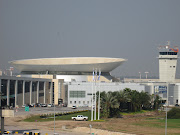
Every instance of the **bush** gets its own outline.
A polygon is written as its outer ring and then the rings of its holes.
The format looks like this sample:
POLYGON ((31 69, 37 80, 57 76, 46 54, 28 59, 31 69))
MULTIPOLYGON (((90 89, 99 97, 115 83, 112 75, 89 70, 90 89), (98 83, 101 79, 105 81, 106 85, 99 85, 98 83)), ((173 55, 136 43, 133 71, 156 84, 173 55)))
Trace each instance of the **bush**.
POLYGON ((175 107, 171 109, 167 114, 167 118, 170 119, 180 119, 180 108, 177 108, 175 107))

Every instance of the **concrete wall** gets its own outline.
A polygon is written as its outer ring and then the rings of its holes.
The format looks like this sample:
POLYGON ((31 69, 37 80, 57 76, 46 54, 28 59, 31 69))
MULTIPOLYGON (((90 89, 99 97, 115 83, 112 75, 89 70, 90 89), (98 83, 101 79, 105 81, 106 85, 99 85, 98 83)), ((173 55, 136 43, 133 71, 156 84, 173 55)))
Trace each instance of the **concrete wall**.
POLYGON ((132 90, 136 90, 140 92, 143 91, 145 91, 145 85, 142 85, 134 83, 95 83, 79 83, 75 82, 68 85, 68 106, 70 107, 74 105, 79 106, 84 106, 86 105, 91 106, 92 91, 92 89, 94 94, 96 88, 96 91, 100 91, 99 90, 102 92, 103 91, 109 92, 107 91, 118 91, 122 90, 126 88, 130 88, 132 90), (85 97, 83 98, 71 98, 70 95, 70 91, 85 91, 85 97))
POLYGON ((175 80, 176 71, 177 63, 177 55, 160 55, 159 58, 159 75, 160 81, 165 82, 174 82, 175 80))

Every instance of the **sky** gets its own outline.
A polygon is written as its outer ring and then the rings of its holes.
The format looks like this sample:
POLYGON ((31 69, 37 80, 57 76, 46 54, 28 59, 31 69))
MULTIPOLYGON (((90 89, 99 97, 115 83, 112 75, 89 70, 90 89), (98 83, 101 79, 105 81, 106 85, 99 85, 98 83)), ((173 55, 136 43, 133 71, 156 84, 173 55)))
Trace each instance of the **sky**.
MULTIPOLYGON (((0 0, 0 69, 4 70, 10 67, 8 61, 23 59, 69 57, 108 57, 123 58, 128 60, 116 69, 111 72, 111 74, 118 77, 121 76, 139 76, 140 71, 145 78, 145 71, 149 72, 148 76, 150 77, 154 76, 158 77, 159 66, 158 63, 158 46, 167 44, 167 41, 170 41, 172 46, 180 46, 180 0, 31 0, 27 1, 23 0, 0 0)), ((177 72, 177 78, 180 78, 180 63, 178 59, 177 72)))

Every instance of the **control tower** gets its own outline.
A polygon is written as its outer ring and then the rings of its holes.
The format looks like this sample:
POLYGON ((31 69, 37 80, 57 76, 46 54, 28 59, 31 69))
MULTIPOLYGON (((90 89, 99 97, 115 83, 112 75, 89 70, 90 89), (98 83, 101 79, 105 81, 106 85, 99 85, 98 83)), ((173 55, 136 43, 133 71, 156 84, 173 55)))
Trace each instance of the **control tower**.
POLYGON ((179 50, 178 47, 170 48, 170 43, 168 40, 168 44, 164 46, 160 46, 159 49, 159 58, 158 56, 159 60, 159 80, 162 82, 173 82, 175 81, 176 69, 177 65, 178 53, 179 50))

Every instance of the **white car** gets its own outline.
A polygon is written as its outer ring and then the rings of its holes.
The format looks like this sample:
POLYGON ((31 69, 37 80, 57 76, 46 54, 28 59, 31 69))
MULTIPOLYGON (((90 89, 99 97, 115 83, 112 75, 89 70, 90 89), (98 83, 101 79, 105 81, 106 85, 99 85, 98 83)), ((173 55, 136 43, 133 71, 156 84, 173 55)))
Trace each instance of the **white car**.
POLYGON ((26 106, 26 104, 22 105, 22 108, 25 108, 26 106))
POLYGON ((76 109, 76 106, 72 106, 72 109, 76 109))
POLYGON ((48 104, 47 108, 48 107, 54 107, 54 105, 52 104, 48 104))
POLYGON ((42 104, 41 107, 47 107, 47 104, 42 104))
POLYGON ((72 120, 77 121, 75 120, 84 121, 88 120, 88 118, 89 117, 81 115, 77 115, 77 117, 72 117, 72 120))

